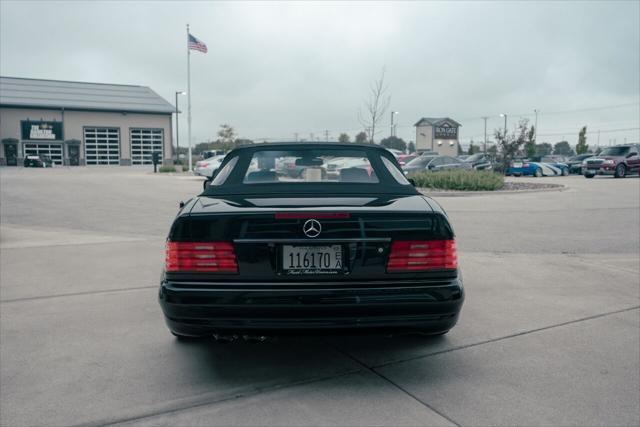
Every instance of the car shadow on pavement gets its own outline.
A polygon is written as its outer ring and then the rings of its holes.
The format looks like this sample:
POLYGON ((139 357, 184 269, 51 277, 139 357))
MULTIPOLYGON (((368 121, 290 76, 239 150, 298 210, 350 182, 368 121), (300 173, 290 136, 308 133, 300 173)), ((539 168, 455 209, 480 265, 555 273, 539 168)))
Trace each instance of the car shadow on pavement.
POLYGON ((178 368, 189 378, 192 374, 200 382, 210 382, 218 387, 222 384, 228 387, 242 386, 245 382, 254 386, 258 384, 309 380, 313 378, 327 377, 404 360, 418 354, 423 355, 441 352, 452 347, 450 340, 445 336, 403 335, 372 335, 302 336, 282 336, 270 337, 266 342, 253 342, 240 339, 229 343, 220 342, 213 339, 186 341, 175 340, 172 347, 177 353, 178 368))

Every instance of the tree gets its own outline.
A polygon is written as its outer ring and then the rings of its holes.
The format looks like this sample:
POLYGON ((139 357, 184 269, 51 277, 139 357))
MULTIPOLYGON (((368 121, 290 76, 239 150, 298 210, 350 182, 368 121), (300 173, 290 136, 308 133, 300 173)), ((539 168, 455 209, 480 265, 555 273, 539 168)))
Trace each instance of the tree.
POLYGON ((532 125, 530 129, 527 134, 527 139, 525 143, 525 153, 526 157, 532 157, 536 155, 536 145, 535 130, 535 126, 532 125))
POLYGON ((510 134, 503 129, 498 129, 494 131, 495 138, 498 146, 499 146, 502 158, 502 168, 506 171, 512 161, 520 151, 525 142, 528 129, 528 119, 523 119, 519 122, 517 131, 510 134))
POLYGON ((589 147, 586 143, 587 136, 586 138, 587 127, 583 126, 579 132, 578 143, 576 147, 576 154, 579 154, 578 155, 587 153, 589 151, 589 147))
POLYGON ((415 143, 412 141, 410 141, 408 145, 408 149, 409 153, 415 153, 416 151, 415 143))
POLYGON ((338 138, 338 141, 342 143, 346 143, 350 142, 350 138, 348 134, 344 133, 341 133, 338 138))
POLYGON ((478 146, 473 145, 473 140, 471 140, 470 143, 467 153, 468 155, 472 155, 476 153, 480 152, 480 147, 478 146))
POLYGON ((391 148, 400 150, 404 152, 406 151, 406 149, 407 145, 405 141, 395 136, 390 136, 390 137, 382 139, 380 143, 383 146, 387 148, 391 148))
POLYGON ((458 141, 457 148, 457 155, 459 156, 464 154, 460 143, 458 141))
POLYGON ((550 155, 552 152, 553 148, 551 144, 544 142, 546 143, 536 144, 536 148, 535 155, 538 156, 543 156, 550 155))
POLYGON ((219 143, 221 149, 228 151, 234 148, 235 131, 233 127, 227 124, 220 125, 220 129, 217 134, 219 138, 216 142, 219 143))
POLYGON ((385 83, 385 69, 383 68, 379 79, 375 80, 371 85, 369 98, 364 103, 364 114, 361 109, 358 112, 358 119, 363 126, 370 129, 370 142, 374 143, 376 131, 376 127, 388 109, 390 102, 390 96, 387 95, 388 87, 385 83))
POLYGON ((554 149, 553 154, 557 155, 570 156, 574 155, 574 151, 573 150, 567 141, 560 141, 554 145, 554 149))
POLYGON ((245 145, 249 145, 254 144, 253 140, 240 138, 236 138, 234 142, 234 147, 237 147, 245 145))
POLYGON ((367 135, 365 132, 361 132, 356 135, 355 140, 356 143, 366 143, 368 139, 367 135))

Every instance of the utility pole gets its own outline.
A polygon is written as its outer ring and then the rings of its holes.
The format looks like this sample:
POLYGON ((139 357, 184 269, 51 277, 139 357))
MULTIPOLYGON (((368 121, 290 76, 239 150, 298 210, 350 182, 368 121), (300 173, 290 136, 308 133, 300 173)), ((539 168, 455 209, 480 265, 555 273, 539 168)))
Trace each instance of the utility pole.
POLYGON ((488 117, 482 117, 482 118, 484 121, 484 154, 488 153, 487 152, 487 121, 488 117))
POLYGON ((599 149, 600 134, 600 130, 598 130, 597 142, 597 146, 599 149))
POLYGON ((325 130, 325 141, 328 142, 329 140, 329 130, 325 130))
POLYGON ((298 133, 296 133, 298 132, 294 133, 294 141, 297 142, 298 142, 298 133))
POLYGON ((538 122, 538 115, 539 111, 536 109, 534 109, 535 116, 534 135, 534 142, 538 143, 537 142, 538 122))
POLYGON ((312 131, 310 134, 310 140, 312 141, 316 140, 314 138, 314 134, 312 131))

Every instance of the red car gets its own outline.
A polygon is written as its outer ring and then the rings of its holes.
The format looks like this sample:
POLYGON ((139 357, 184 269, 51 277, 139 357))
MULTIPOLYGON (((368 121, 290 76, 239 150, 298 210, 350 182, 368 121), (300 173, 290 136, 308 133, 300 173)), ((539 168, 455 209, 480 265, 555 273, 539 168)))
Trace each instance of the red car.
POLYGON ((621 178, 633 173, 640 173, 640 145, 636 144, 624 144, 605 148, 600 154, 585 160, 582 164, 582 174, 587 178, 592 178, 596 175, 612 175, 617 178, 621 178))

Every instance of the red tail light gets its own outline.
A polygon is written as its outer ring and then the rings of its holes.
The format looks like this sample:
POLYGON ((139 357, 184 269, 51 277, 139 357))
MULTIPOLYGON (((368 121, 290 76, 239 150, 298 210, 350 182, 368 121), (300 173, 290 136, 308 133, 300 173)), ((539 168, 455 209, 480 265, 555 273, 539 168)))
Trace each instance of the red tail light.
POLYGON ((430 240, 428 241, 393 241, 392 243, 387 265, 387 272, 406 272, 425 271, 443 269, 457 269, 457 261, 456 244, 454 240, 430 240))
POLYGON ((166 257, 165 268, 167 272, 205 272, 234 273, 238 273, 238 266, 233 244, 229 242, 168 242, 166 246, 166 257))

